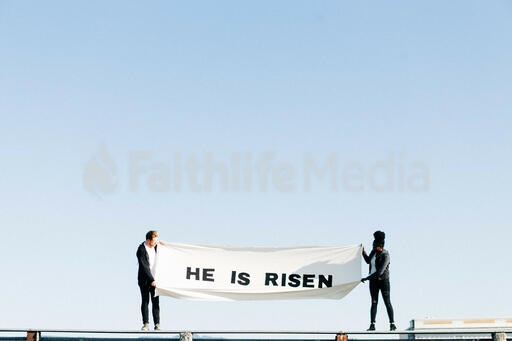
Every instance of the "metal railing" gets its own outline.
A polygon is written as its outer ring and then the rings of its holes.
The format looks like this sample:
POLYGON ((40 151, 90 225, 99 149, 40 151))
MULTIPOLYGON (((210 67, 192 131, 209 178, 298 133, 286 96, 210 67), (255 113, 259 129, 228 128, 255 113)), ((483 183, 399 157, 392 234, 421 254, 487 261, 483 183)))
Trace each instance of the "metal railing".
POLYGON ((505 341, 512 338, 512 328, 468 328, 466 329, 441 329, 390 331, 342 331, 338 330, 324 331, 306 331, 244 330, 240 331, 226 330, 192 330, 188 331, 176 330, 145 331, 135 330, 98 330, 76 329, 0 329, 0 340, 16 341, 20 340, 33 341, 57 341, 68 340, 79 341, 84 340, 99 341, 108 340, 112 341, 129 340, 163 340, 168 339, 184 341, 191 341, 195 338, 211 341, 223 340, 228 341, 252 341, 273 339, 283 341, 311 341, 316 340, 345 341, 349 339, 366 340, 414 339, 429 340, 451 340, 455 339, 505 341), (245 338, 240 338, 241 334, 245 338))

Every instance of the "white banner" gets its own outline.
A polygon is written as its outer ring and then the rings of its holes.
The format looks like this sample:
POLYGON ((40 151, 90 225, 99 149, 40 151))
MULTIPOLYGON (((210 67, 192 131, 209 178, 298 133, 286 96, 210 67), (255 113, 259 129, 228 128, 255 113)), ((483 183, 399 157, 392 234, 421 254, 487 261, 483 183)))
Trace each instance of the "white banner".
POLYGON ((315 247, 293 247, 275 248, 218 246, 190 244, 169 243, 165 245, 159 245, 155 265, 156 295, 163 295, 182 299, 220 301, 243 300, 298 299, 341 299, 361 282, 361 245, 349 246, 315 247))

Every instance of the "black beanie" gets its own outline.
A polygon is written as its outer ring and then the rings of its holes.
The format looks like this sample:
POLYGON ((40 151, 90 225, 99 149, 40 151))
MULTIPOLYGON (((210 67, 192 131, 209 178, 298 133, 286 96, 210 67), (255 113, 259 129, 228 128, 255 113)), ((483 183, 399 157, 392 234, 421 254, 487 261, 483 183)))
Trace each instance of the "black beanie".
POLYGON ((386 240, 385 239, 385 234, 384 232, 379 230, 380 231, 375 231, 373 235, 374 235, 375 240, 382 241, 386 240))

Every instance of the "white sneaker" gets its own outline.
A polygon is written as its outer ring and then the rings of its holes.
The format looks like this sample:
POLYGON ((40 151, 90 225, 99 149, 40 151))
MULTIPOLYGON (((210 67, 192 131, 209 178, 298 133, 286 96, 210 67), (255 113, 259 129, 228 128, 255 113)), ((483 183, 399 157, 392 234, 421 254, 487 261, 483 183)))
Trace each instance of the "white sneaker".
POLYGON ((156 325, 155 323, 154 330, 158 331, 163 329, 160 328, 160 324, 158 322, 156 325))
POLYGON ((143 331, 149 331, 149 323, 144 323, 142 328, 140 329, 143 331))

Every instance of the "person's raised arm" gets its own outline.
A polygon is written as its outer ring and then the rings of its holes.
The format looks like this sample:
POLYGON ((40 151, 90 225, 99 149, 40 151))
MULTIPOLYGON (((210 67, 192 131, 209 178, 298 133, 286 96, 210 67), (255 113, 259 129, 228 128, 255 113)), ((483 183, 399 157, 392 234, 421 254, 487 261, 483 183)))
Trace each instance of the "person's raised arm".
POLYGON ((366 253, 363 245, 362 250, 362 255, 364 259, 367 264, 370 264, 370 258, 366 253))

